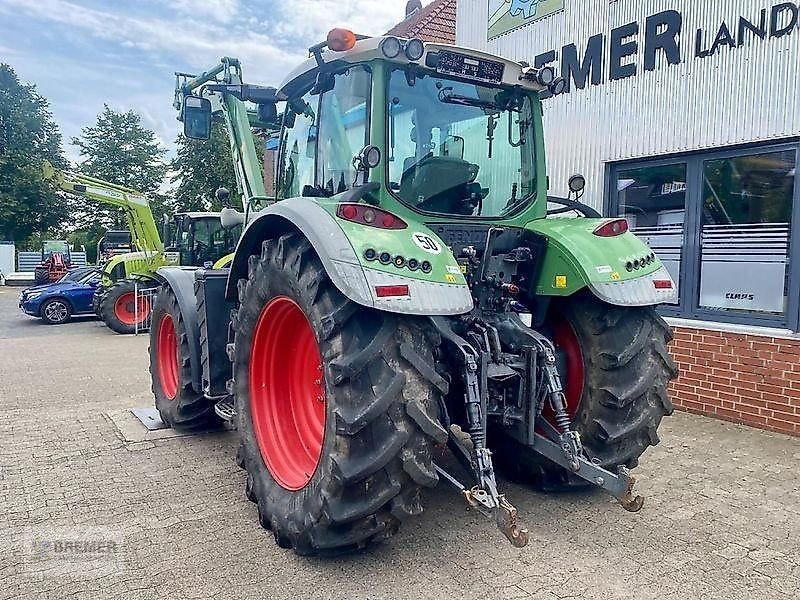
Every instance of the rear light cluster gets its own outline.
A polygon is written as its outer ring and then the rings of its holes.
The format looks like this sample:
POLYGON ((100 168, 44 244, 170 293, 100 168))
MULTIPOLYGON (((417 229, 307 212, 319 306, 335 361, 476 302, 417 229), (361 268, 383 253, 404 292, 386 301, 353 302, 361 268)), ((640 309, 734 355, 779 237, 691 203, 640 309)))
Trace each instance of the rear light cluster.
POLYGON ((656 289, 673 289, 673 282, 668 279, 666 280, 653 280, 653 284, 656 289))
POLYGON ((432 266, 429 261, 420 261, 415 258, 411 258, 407 259, 400 255, 393 256, 389 253, 384 251, 380 252, 372 248, 368 248, 364 253, 364 258, 369 261, 377 261, 384 265, 392 264, 397 268, 402 268, 406 267, 412 271, 420 270, 425 273, 431 272, 432 266))
POLYGON ((623 218, 619 218, 604 223, 599 226, 593 231, 594 235, 602 237, 614 237, 622 234, 628 231, 628 225, 627 220, 623 218))
POLYGON ((337 212, 337 217, 351 222, 382 229, 398 230, 407 228, 407 224, 400 218, 388 212, 370 205, 355 203, 343 203, 338 205, 337 212))
POLYGON ((652 264, 656 259, 655 254, 651 252, 650 254, 640 259, 636 259, 632 261, 628 261, 626 264, 626 269, 630 272, 652 264))

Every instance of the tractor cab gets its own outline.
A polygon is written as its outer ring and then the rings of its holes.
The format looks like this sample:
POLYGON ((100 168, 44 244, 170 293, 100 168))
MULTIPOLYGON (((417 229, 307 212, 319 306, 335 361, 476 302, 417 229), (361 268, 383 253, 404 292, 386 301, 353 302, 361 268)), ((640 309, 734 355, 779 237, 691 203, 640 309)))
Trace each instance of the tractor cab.
POLYGON ((68 242, 64 240, 45 240, 43 243, 41 252, 42 262, 44 262, 55 254, 60 254, 63 260, 68 263, 70 262, 70 248, 68 242))
POLYGON ((209 266, 234 251, 241 231, 241 225, 230 228, 224 228, 221 223, 219 213, 205 212, 187 212, 175 214, 172 219, 165 218, 163 237, 167 253, 173 253, 181 266, 209 266))

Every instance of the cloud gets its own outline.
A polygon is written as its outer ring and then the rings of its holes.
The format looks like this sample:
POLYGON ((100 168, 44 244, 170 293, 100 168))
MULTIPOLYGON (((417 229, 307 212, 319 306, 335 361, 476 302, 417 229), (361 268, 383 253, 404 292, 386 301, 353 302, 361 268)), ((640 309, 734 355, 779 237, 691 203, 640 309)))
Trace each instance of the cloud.
POLYGON ((402 18, 405 0, 384 0, 377 2, 350 0, 173 0, 169 4, 154 0, 141 0, 135 3, 102 3, 85 0, 0 0, 0 21, 14 20, 15 28, 5 31, 0 56, 13 63, 22 78, 36 84, 50 101, 54 115, 61 126, 68 155, 76 159, 75 150, 68 145, 70 138, 92 123, 105 102, 118 111, 133 108, 170 148, 178 132, 172 101, 173 71, 197 72, 215 65, 223 55, 240 57, 247 81, 275 86, 307 56, 306 48, 323 39, 331 27, 346 26, 360 33, 380 35, 402 18))

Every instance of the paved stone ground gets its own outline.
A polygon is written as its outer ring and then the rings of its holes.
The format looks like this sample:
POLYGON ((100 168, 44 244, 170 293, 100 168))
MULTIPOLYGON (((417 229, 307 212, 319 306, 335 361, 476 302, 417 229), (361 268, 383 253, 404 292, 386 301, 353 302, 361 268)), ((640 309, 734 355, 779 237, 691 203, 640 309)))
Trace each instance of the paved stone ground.
POLYGON ((301 558, 279 548, 257 522, 255 506, 244 498, 244 476, 234 463, 236 435, 228 432, 185 437, 141 436, 125 443, 114 424, 124 409, 150 405, 145 337, 116 336, 92 320, 52 328, 16 313, 16 291, 0 289, 0 598, 446 598, 660 598, 779 599, 800 597, 800 491, 796 467, 800 461, 800 440, 685 414, 668 419, 661 428, 662 443, 645 456, 637 473, 648 504, 639 514, 628 514, 602 494, 546 496, 512 485, 503 485, 533 533, 529 547, 514 550, 481 516, 466 511, 453 490, 443 484, 424 495, 425 512, 387 542, 364 553, 331 560, 301 558), (107 543, 95 553, 79 554, 46 543, 83 538, 107 543))

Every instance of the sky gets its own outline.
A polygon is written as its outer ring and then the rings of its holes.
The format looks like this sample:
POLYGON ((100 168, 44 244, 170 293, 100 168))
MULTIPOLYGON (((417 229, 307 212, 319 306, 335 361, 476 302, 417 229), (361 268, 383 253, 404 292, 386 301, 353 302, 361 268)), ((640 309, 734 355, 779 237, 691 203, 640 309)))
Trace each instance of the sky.
POLYGON ((80 158, 77 149, 69 144, 72 137, 80 134, 81 128, 94 123, 105 102, 114 110, 133 109, 141 115, 143 125, 155 131, 161 142, 171 150, 180 126, 172 106, 175 70, 196 73, 214 66, 223 55, 241 59, 245 82, 277 86, 286 73, 307 57, 307 47, 324 39, 332 27, 348 27, 359 33, 380 35, 404 18, 405 0, 0 0, 0 61, 10 64, 23 82, 35 84, 40 94, 47 98, 63 136, 65 153, 74 162, 80 158))

